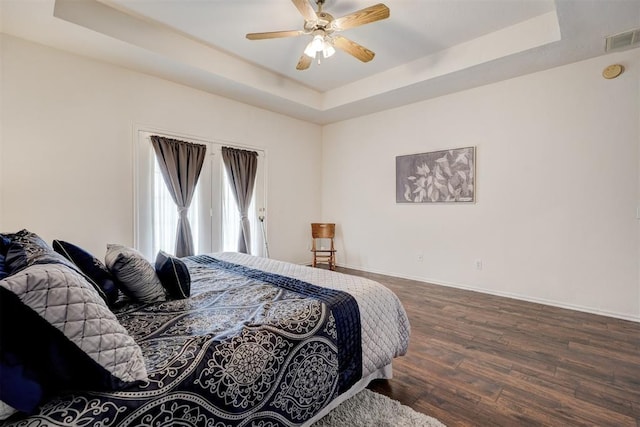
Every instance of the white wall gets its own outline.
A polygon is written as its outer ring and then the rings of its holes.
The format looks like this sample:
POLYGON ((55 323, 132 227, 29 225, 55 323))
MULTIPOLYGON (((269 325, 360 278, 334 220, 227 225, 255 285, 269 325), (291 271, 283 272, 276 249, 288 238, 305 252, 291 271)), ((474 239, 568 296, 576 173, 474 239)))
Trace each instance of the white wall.
POLYGON ((2 121, 3 155, 0 165, 0 198, 4 206, 0 217, 2 230, 10 231, 25 227, 39 234, 49 242, 55 238, 71 241, 102 257, 107 242, 133 245, 133 153, 132 130, 135 123, 208 139, 231 141, 235 143, 264 148, 267 153, 268 232, 271 257, 298 263, 308 262, 309 223, 317 219, 320 208, 320 185, 321 127, 142 74, 91 60, 7 36, 2 36, 2 121))
POLYGON ((323 130, 323 220, 338 223, 339 232, 338 263, 356 268, 520 298, 640 320, 639 227, 635 212, 640 196, 639 171, 640 60, 635 50, 590 60, 327 126, 323 130), (395 204, 395 156, 465 146, 477 146, 477 204, 395 204), (616 62, 626 65, 626 72, 614 81, 601 78, 602 68, 616 62), (417 260, 419 252, 425 255, 423 263, 417 260), (479 258, 484 269, 475 268, 479 258))

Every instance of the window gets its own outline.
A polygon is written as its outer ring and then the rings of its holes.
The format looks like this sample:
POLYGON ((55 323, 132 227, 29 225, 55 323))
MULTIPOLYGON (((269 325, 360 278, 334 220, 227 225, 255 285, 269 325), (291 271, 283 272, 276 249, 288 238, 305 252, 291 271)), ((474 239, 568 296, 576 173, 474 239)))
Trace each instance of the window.
MULTIPOLYGON (((159 132, 136 129, 137 139, 135 153, 135 199, 134 244, 148 259, 155 259, 158 250, 174 253, 178 215, 176 206, 169 193, 158 165, 149 137, 153 134, 207 145, 207 154, 190 208, 188 216, 194 241, 194 250, 196 254, 236 250, 240 220, 235 200, 231 191, 222 162, 221 149, 223 145, 230 145, 159 132)), ((258 151, 258 168, 252 201, 249 212, 251 227, 251 254, 260 256, 264 255, 264 243, 257 212, 264 209, 265 191, 264 178, 265 156, 264 151, 252 148, 238 147, 258 151)))

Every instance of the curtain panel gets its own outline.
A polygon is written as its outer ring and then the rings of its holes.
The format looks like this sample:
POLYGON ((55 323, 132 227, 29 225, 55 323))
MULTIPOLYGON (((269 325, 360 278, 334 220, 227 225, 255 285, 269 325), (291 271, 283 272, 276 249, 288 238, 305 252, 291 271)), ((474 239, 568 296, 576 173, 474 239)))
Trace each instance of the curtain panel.
POLYGON ((189 256, 194 254, 193 240, 189 221, 187 215, 204 162, 206 151, 206 146, 154 135, 150 137, 163 178, 171 196, 177 207, 179 216, 176 235, 175 256, 180 257, 189 256))
POLYGON ((248 211, 251 201, 254 189, 257 172, 258 156, 258 152, 238 149, 227 147, 222 147, 222 157, 224 165, 240 215, 240 229, 238 245, 238 252, 245 253, 250 253, 250 244, 251 240, 250 223, 248 217, 248 211))

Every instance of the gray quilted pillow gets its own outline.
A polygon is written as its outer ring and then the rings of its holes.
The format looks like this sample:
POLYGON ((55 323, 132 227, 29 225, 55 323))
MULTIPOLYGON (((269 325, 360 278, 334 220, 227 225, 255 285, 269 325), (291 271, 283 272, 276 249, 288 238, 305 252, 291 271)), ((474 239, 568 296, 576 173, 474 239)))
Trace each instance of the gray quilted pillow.
POLYGON ((7 419, 9 417, 18 411, 5 403, 2 401, 0 401, 0 421, 7 419))
POLYGON ((134 249, 122 245, 114 244, 108 244, 105 259, 105 263, 110 272, 114 275, 120 284, 123 292, 139 302, 148 303, 166 301, 165 291, 157 275, 154 267, 141 253, 134 249))
POLYGON ((126 382, 141 380, 147 380, 147 373, 141 349, 120 323, 100 296, 81 274, 62 264, 35 264, 1 281, 0 285, 17 295, 21 302, 30 308, 54 327, 63 333, 65 337, 115 377, 126 382))

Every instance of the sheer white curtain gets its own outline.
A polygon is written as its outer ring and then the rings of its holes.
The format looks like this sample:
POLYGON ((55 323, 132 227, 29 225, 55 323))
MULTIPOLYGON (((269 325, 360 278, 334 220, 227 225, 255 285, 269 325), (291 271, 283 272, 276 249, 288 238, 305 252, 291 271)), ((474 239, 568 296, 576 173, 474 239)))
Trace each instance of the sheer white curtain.
MULTIPOLYGON (((236 251, 238 245, 240 217, 235 199, 233 195, 231 185, 226 172, 223 167, 222 198, 222 251, 236 251)), ((260 255, 263 253, 262 249, 263 241, 259 233, 261 233, 256 206, 256 192, 254 192, 249 208, 248 214, 251 232, 251 255, 260 255)))
MULTIPOLYGON (((165 184, 160 167, 156 159, 154 162, 153 181, 153 207, 152 211, 153 249, 154 254, 161 250, 173 254, 175 249, 176 235, 176 225, 179 217, 176 206, 165 184)), ((197 189, 187 216, 191 225, 194 247, 199 248, 199 243, 198 239, 199 235, 199 201, 197 189)))

